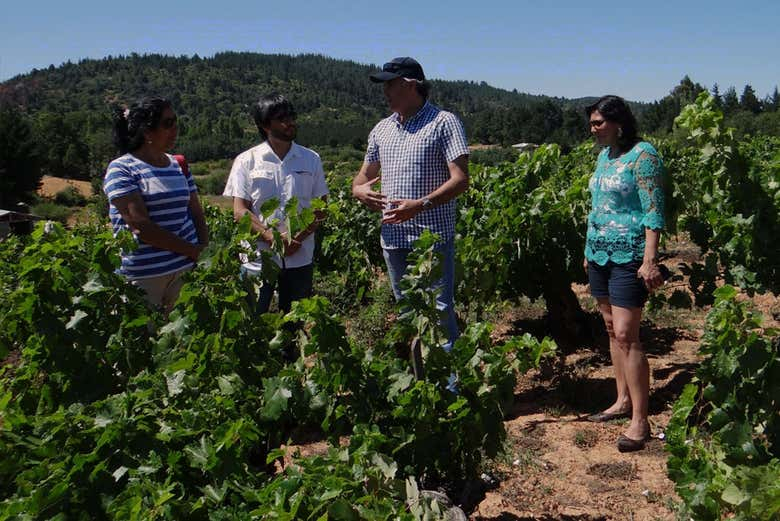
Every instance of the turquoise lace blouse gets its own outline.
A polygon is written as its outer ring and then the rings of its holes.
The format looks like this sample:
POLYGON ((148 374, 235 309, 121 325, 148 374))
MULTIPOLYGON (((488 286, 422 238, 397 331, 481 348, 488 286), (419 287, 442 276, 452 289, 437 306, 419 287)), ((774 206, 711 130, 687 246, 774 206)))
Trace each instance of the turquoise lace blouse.
POLYGON ((598 157, 596 169, 589 182, 593 209, 589 212, 585 254, 587 259, 603 266, 609 261, 620 264, 643 259, 645 244, 645 228, 661 230, 664 226, 664 194, 662 182, 663 166, 661 159, 652 145, 646 142, 639 142, 629 151, 614 159, 609 158, 609 147, 605 147, 598 157))

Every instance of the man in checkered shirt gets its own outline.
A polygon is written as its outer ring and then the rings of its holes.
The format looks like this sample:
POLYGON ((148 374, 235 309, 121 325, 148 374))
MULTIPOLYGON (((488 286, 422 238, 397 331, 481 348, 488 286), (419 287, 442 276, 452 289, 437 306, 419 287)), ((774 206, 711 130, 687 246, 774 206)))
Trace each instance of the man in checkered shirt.
POLYGON ((381 244, 396 301, 401 297, 399 283, 407 268, 407 256, 414 242, 426 228, 442 238, 437 248, 443 255, 443 276, 437 284, 442 289, 436 304, 444 317, 442 322, 449 340, 444 349, 449 350, 459 334, 454 307, 454 238, 456 211, 454 198, 468 188, 468 148, 462 124, 454 114, 442 110, 427 101, 429 87, 420 64, 411 57, 394 58, 384 65, 381 71, 369 76, 373 82, 383 83, 384 94, 393 114, 379 122, 369 134, 367 151, 363 165, 353 181, 353 195, 370 209, 384 212, 382 221, 381 244), (371 188, 380 178, 381 169, 381 194, 371 188))

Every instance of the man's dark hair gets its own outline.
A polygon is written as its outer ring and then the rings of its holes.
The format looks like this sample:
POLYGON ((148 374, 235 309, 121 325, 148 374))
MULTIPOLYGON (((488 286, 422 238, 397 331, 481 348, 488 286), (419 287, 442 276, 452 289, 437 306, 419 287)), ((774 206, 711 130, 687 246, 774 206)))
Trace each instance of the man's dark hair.
POLYGON ((586 115, 589 117, 594 111, 598 111, 604 118, 605 120, 619 124, 622 130, 622 134, 618 139, 618 143, 623 149, 630 148, 640 140, 638 134, 637 123, 635 118, 624 99, 618 96, 612 95, 607 95, 602 97, 594 103, 585 108, 586 115))
POLYGON ((171 107, 171 102, 165 98, 150 96, 142 99, 133 104, 128 110, 121 107, 116 107, 113 112, 113 142, 122 154, 134 151, 142 146, 145 138, 144 133, 147 130, 154 130, 159 126, 163 113, 166 109, 171 107))
POLYGON ((297 115, 291 102, 280 94, 272 93, 261 97, 254 106, 252 112, 252 116, 260 134, 263 140, 267 140, 268 136, 262 127, 267 127, 273 119, 284 119, 290 117, 294 119, 297 115))

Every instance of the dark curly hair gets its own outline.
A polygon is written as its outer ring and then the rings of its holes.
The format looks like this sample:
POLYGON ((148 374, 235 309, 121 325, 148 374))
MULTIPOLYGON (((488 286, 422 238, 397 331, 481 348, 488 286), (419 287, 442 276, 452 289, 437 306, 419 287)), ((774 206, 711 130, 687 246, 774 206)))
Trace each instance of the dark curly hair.
POLYGON ((603 116, 605 120, 619 124, 622 130, 621 135, 618 139, 618 144, 624 149, 630 148, 640 140, 638 133, 637 124, 636 120, 630 109, 624 99, 618 96, 612 95, 607 95, 602 97, 594 103, 585 108, 585 112, 588 117, 596 110, 603 116))
POLYGON ((276 93, 273 93, 262 96, 254 106, 252 112, 252 116, 261 136, 264 141, 268 139, 267 133, 262 128, 268 126, 273 119, 284 119, 288 117, 295 118, 297 114, 291 102, 281 94, 276 93))
POLYGON ((144 132, 148 130, 154 130, 159 126, 162 115, 166 109, 171 107, 171 102, 165 98, 157 97, 146 97, 134 103, 128 110, 122 107, 115 107, 113 111, 113 142, 122 154, 134 151, 142 145, 145 139, 144 132))

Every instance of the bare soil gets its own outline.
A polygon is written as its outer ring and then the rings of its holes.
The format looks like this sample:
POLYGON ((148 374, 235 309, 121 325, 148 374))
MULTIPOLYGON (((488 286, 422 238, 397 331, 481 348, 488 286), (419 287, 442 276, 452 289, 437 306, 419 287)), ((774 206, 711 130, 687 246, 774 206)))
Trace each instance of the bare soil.
POLYGON ((38 195, 45 197, 54 197, 56 194, 69 186, 75 187, 84 197, 88 198, 92 196, 92 187, 90 182, 49 176, 43 176, 40 186, 38 190, 38 195))
MULTIPOLYGON (((583 342, 579 349, 549 367, 523 376, 516 389, 514 410, 510 411, 506 423, 508 438, 505 455, 495 462, 493 470, 500 482, 498 487, 488 492, 470 515, 472 520, 546 520, 631 520, 635 521, 676 520, 675 505, 680 501, 666 472, 665 429, 671 415, 671 407, 685 384, 691 380, 699 361, 698 350, 708 309, 663 309, 645 314, 640 333, 651 367, 650 417, 652 438, 643 450, 625 455, 617 451, 616 441, 627 426, 629 420, 615 420, 605 423, 591 423, 585 417, 611 405, 616 396, 606 334, 585 285, 574 285, 574 290, 594 327, 601 327, 594 342, 583 342)), ((539 331, 538 310, 509 309, 500 317, 495 331, 498 337, 539 331)), ((780 298, 770 293, 750 299, 763 314, 765 327, 779 327, 780 298)), ((695 260, 698 252, 685 242, 667 245, 672 250, 664 262, 674 271, 678 263, 695 260)), ((668 293, 686 286, 686 280, 661 290, 668 293)))
POLYGON ((507 454, 495 467, 501 482, 499 487, 489 492, 471 515, 474 520, 675 520, 673 505, 677 499, 673 484, 666 476, 666 453, 664 449, 664 430, 671 414, 670 407, 685 383, 690 381, 698 361, 699 320, 694 320, 691 331, 684 329, 673 334, 655 329, 651 323, 644 328, 645 346, 651 366, 651 389, 650 418, 653 437, 642 451, 623 455, 616 449, 616 441, 627 425, 628 420, 616 420, 605 423, 591 423, 585 417, 610 405, 615 396, 614 383, 606 346, 588 346, 565 358, 549 380, 542 371, 522 377, 517 389, 515 407, 506 423, 508 438, 507 454))

